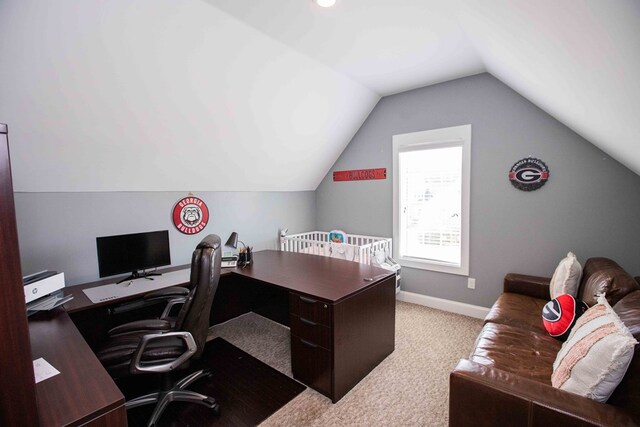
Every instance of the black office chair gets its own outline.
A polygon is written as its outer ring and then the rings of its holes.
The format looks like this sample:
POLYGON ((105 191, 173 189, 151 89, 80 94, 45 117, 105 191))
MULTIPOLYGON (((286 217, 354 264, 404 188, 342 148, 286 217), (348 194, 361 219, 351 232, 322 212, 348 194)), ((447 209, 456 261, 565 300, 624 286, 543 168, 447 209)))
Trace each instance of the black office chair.
POLYGON ((200 378, 209 375, 208 370, 199 370, 173 384, 169 375, 172 371, 188 367, 189 361, 200 357, 204 349, 208 331, 211 306, 219 282, 221 267, 221 241, 218 235, 209 235, 198 244, 192 256, 190 282, 190 290, 176 319, 153 319, 136 321, 116 327, 109 331, 109 339, 97 354, 104 366, 114 378, 151 373, 162 373, 162 386, 160 391, 152 393, 127 401, 125 405, 127 410, 139 406, 157 403, 148 424, 154 426, 168 404, 173 401, 198 403, 218 411, 219 407, 215 399, 192 391, 184 389, 200 378))

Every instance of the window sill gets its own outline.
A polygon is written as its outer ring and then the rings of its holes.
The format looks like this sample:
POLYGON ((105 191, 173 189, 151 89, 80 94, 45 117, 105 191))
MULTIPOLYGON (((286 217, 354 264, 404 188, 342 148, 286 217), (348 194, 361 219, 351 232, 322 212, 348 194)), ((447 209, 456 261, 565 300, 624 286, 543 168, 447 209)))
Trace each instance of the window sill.
POLYGON ((469 276, 468 266, 463 265, 459 266, 431 261, 421 260, 414 258, 399 258, 398 263, 403 267, 419 269, 432 271, 463 276, 469 276))

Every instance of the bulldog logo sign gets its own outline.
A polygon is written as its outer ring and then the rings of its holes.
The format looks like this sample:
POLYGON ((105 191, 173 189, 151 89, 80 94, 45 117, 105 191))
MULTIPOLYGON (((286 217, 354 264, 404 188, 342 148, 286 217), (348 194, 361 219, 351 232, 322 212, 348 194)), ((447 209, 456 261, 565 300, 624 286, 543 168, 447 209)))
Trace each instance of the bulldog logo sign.
POLYGON ((516 188, 523 191, 533 191, 538 189, 545 184, 549 177, 549 172, 548 168, 544 162, 535 158, 529 157, 519 160, 514 164, 509 172, 509 179, 512 185, 516 188))
POLYGON ((184 234, 196 234, 203 230, 208 223, 209 217, 209 211, 207 205, 200 199, 196 197, 190 196, 182 199, 177 202, 173 209, 172 217, 175 227, 184 234))

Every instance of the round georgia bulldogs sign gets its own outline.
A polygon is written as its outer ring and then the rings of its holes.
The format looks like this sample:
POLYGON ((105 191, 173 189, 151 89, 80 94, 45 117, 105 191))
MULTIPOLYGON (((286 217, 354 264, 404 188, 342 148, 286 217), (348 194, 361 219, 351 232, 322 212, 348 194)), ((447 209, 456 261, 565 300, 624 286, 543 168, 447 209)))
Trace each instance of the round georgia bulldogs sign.
POLYGON ((172 217, 175 227, 181 232, 185 234, 196 234, 203 230, 208 223, 209 217, 209 211, 207 206, 200 198, 189 196, 178 201, 173 209, 172 217))
POLYGON ((514 164, 509 172, 509 179, 514 187, 523 191, 530 191, 537 190, 545 184, 549 177, 549 172, 548 168, 544 162, 535 158, 529 157, 520 160, 514 164))

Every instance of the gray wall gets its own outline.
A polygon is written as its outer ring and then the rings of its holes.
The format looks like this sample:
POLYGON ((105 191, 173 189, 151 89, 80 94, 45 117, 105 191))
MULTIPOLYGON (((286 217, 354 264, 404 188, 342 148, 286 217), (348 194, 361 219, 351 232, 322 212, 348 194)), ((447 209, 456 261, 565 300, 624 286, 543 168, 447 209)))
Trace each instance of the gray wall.
POLYGON ((315 226, 315 192, 202 192, 194 194, 207 203, 210 213, 209 225, 200 233, 190 236, 177 232, 171 220, 171 212, 174 204, 187 194, 180 192, 99 192, 93 193, 15 193, 16 210, 23 275, 46 269, 64 271, 68 286, 98 279, 98 270, 95 237, 100 236, 168 229, 170 234, 172 265, 189 264, 192 251, 200 240, 208 233, 219 234, 224 243, 232 231, 238 231, 240 240, 256 249, 273 249, 277 247, 279 228, 288 227, 291 233, 312 230, 315 226))
POLYGON ((65 271, 68 285, 90 281, 98 278, 95 237, 100 236, 163 229, 169 229, 173 265, 188 263, 195 244, 207 233, 217 233, 225 240, 232 230, 238 231, 242 240, 258 249, 275 248, 279 227, 288 227, 291 233, 311 230, 340 228, 348 232, 392 236, 392 180, 333 183, 330 178, 333 170, 386 167, 391 178, 391 135, 472 123, 470 276, 477 278, 476 290, 467 290, 465 277, 403 268, 403 288, 409 291, 489 307, 501 291, 503 275, 510 271, 539 275, 551 275, 558 262, 569 250, 574 251, 582 262, 592 256, 606 256, 615 259, 632 274, 640 274, 640 258, 636 247, 640 237, 640 178, 490 75, 483 74, 386 97, 381 100, 315 192, 203 192, 195 194, 207 202, 211 213, 210 223, 201 234, 193 236, 181 235, 170 222, 170 212, 175 202, 186 194, 177 192, 15 193, 22 266, 25 274, 45 269, 65 271), (515 161, 527 155, 539 157, 550 167, 551 179, 541 190, 530 193, 515 190, 506 179, 508 170, 515 161))
POLYGON ((403 290, 489 307, 501 292, 504 273, 511 272, 550 276, 561 258, 569 251, 574 251, 582 263, 591 256, 604 256, 613 258, 632 274, 640 274, 640 260, 637 247, 640 240, 640 177, 610 158, 600 150, 493 77, 486 73, 382 98, 316 191, 318 229, 340 228, 348 232, 392 236, 392 135, 466 124, 472 124, 470 276, 477 278, 476 290, 467 289, 466 277, 407 268, 403 268, 403 290), (529 155, 542 159, 550 167, 550 179, 542 189, 530 193, 514 190, 507 178, 507 172, 514 162, 529 155), (387 167, 389 179, 383 181, 331 182, 332 170, 370 168, 387 167))

